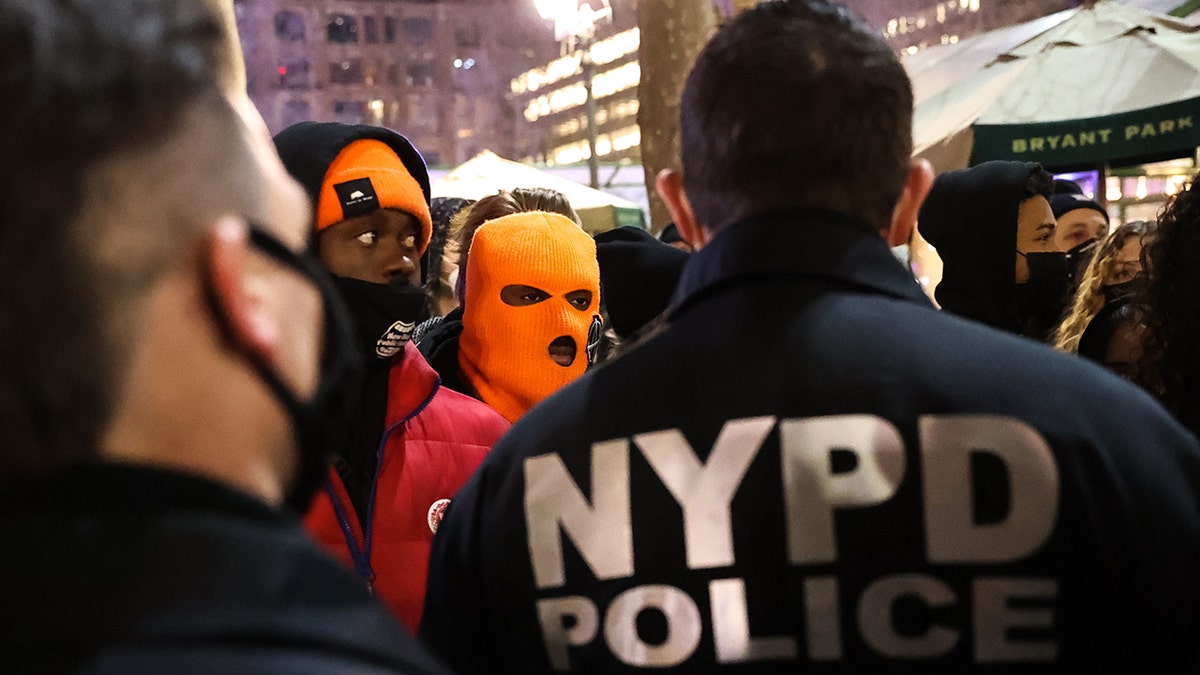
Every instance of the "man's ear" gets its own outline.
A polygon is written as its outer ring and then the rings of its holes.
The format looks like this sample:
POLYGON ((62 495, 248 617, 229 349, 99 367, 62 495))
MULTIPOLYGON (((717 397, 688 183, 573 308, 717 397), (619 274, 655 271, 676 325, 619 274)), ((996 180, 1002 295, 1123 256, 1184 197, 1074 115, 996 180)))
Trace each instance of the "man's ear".
POLYGON ((891 221, 886 231, 882 233, 889 246, 894 247, 909 243, 921 206, 932 186, 934 179, 934 171, 928 160, 919 158, 910 160, 909 169, 901 196, 894 208, 891 221))
POLYGON ((248 231, 245 222, 234 218, 221 218, 209 227, 203 240, 202 259, 206 280, 215 311, 222 313, 228 337, 253 357, 264 362, 271 362, 276 358, 281 338, 281 329, 269 312, 261 294, 261 286, 255 283, 252 273, 247 269, 248 231))
POLYGON ((683 179, 682 174, 671 169, 663 169, 656 177, 656 190, 665 203, 682 238, 690 244, 694 250, 698 250, 708 243, 712 234, 698 223, 683 186, 683 179))

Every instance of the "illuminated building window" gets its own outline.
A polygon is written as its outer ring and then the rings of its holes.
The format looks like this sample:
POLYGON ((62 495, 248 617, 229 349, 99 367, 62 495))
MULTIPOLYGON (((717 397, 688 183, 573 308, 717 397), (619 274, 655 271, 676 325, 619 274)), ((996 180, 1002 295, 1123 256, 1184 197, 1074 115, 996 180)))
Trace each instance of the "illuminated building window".
POLYGON ((352 58, 337 62, 330 63, 330 82, 337 84, 361 84, 364 80, 364 72, 362 60, 358 58, 352 58))
POLYGON ((329 42, 345 44, 358 42, 358 26, 357 21, 354 17, 344 14, 332 15, 327 27, 327 38, 329 42))
POLYGON ((277 68, 277 73, 279 77, 279 87, 287 89, 293 89, 308 88, 310 85, 310 65, 308 61, 299 60, 301 61, 292 61, 282 65, 277 68))
MULTIPOLYGON (((544 116, 582 105, 586 102, 586 91, 583 84, 579 83, 560 88, 530 101, 527 105, 524 114, 528 121, 533 122, 544 116)), ((593 77, 593 96, 598 99, 637 87, 640 79, 640 65, 636 62, 631 62, 601 73, 593 77)))
POLYGON ((409 86, 432 86, 434 78, 435 67, 432 59, 425 59, 409 63, 406 69, 406 84, 409 86))
MULTIPOLYGON (((598 137, 596 144, 596 153, 599 158, 617 152, 621 152, 639 146, 641 140, 640 127, 633 125, 598 137)), ((577 163, 587 160, 591 154, 586 141, 577 141, 557 147, 550 151, 548 159, 550 164, 560 165, 577 163)))
POLYGON ((299 13, 292 11, 284 11, 276 14, 274 18, 274 25, 276 37, 285 42, 300 42, 304 40, 306 36, 305 25, 303 19, 299 13))
MULTIPOLYGON (((516 95, 533 92, 565 79, 572 77, 580 72, 582 54, 578 51, 551 62, 545 66, 527 71, 510 82, 510 91, 516 95)), ((605 65, 637 52, 640 42, 640 31, 634 28, 597 42, 589 49, 593 64, 605 65)))

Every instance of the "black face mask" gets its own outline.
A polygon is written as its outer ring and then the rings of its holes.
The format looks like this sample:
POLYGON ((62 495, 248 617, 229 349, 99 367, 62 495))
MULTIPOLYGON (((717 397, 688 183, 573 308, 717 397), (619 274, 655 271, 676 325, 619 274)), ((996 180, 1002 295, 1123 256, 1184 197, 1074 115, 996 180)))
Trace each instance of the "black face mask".
POLYGON ((1115 284, 1107 285, 1103 287, 1106 303, 1134 295, 1135 289, 1136 279, 1124 282, 1115 284))
POLYGON ((1045 338, 1060 320, 1065 309, 1071 282, 1071 268, 1067 254, 1059 252, 1017 253, 1026 257, 1030 273, 1028 282, 1016 285, 1016 299, 1018 316, 1022 334, 1040 339, 1045 338))
POLYGON ((302 514, 316 492, 326 479, 329 459, 345 428, 349 413, 345 393, 361 386, 361 362, 354 350, 352 325, 348 313, 329 276, 314 258, 296 253, 257 226, 251 225, 250 243, 261 252, 311 281, 321 295, 324 320, 324 342, 319 380, 311 397, 303 402, 269 364, 239 343, 234 337, 226 314, 208 280, 207 292, 209 303, 228 344, 242 353, 284 408, 292 421, 295 444, 298 452, 298 467, 295 479, 285 495, 285 504, 302 514))
POLYGON ((334 284, 345 301, 355 328, 357 345, 368 366, 390 363, 391 357, 403 352, 405 345, 409 340, 416 325, 422 319, 427 307, 427 297, 424 289, 404 279, 391 284, 379 284, 346 277, 334 277, 334 284))

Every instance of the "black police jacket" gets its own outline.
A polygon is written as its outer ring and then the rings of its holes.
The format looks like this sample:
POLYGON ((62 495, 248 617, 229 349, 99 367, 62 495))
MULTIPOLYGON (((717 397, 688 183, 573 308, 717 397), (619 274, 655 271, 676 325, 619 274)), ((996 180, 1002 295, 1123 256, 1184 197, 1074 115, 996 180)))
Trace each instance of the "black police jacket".
POLYGON ((445 668, 399 628, 392 616, 339 563, 323 553, 302 529, 298 518, 204 478, 157 469, 115 465, 86 466, 0 493, 0 672, 29 674, 70 673, 141 675, 323 674, 446 673, 445 668))
POLYGON ((1196 441, 1144 393, 1094 365, 934 309, 879 236, 855 221, 824 212, 790 212, 755 218, 724 230, 688 262, 665 331, 547 400, 517 423, 455 499, 434 542, 422 636, 462 673, 617 672, 1191 672, 1199 668, 1200 625, 1200 454, 1196 441))

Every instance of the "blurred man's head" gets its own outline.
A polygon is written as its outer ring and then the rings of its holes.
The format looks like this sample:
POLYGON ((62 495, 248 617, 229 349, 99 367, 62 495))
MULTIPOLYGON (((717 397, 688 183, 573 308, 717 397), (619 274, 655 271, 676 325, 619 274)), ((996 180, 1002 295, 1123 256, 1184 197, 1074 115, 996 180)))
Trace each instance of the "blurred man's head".
POLYGON ((232 440, 228 430, 210 428, 206 441, 189 444, 201 424, 262 413, 261 425, 228 445, 245 459, 244 443, 260 454, 241 482, 246 488, 276 500, 297 468, 286 415, 250 361, 256 362, 301 395, 314 389, 320 340, 320 295, 310 282, 252 248, 245 222, 253 222, 293 249, 304 244, 308 213, 301 194, 272 151, 265 127, 247 98, 228 5, 192 0, 132 0, 116 3, 93 0, 13 0, 0 4, 0 151, 6 162, 0 194, 0 265, 7 277, 0 289, 0 436, 7 440, 0 458, 0 479, 11 479, 102 457, 187 465, 201 472, 225 461, 200 447, 232 440))
POLYGON ((1087 244, 1102 239, 1109 231, 1109 218, 1107 212, 1102 205, 1080 194, 1058 193, 1050 197, 1050 204, 1057 223, 1055 235, 1056 249, 1063 252, 1073 252, 1087 244))
POLYGON ((842 7, 825 0, 794 0, 761 3, 723 27, 702 51, 686 82, 681 104, 682 176, 668 172, 659 179, 659 187, 684 238, 695 239, 692 222, 711 235, 739 219, 773 210, 810 207, 851 215, 882 231, 890 226, 903 193, 929 181, 927 164, 914 177, 911 162, 912 93, 907 75, 887 44, 873 30, 842 7))

